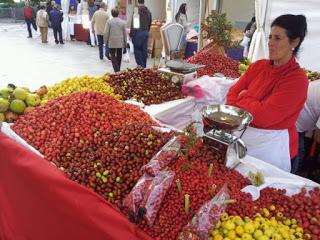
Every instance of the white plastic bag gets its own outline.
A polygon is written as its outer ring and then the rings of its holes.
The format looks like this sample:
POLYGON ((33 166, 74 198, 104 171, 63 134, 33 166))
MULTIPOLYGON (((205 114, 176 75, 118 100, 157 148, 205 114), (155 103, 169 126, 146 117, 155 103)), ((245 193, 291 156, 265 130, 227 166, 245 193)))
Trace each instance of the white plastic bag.
POLYGON ((206 92, 206 95, 202 98, 197 100, 198 103, 204 103, 205 105, 212 104, 224 104, 226 100, 226 96, 229 90, 236 82, 237 81, 233 80, 223 77, 214 77, 204 76, 202 77, 188 83, 187 82, 187 86, 190 86, 199 85, 204 92, 206 92))
POLYGON ((126 63, 130 63, 130 57, 128 52, 126 52, 123 56, 122 61, 126 63))

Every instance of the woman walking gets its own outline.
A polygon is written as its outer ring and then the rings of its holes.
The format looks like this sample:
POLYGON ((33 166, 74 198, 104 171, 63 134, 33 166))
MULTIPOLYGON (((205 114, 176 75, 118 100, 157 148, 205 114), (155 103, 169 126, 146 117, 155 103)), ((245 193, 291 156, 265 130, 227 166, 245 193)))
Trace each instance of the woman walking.
POLYGON ((123 53, 126 53, 127 38, 126 29, 126 23, 118 17, 119 13, 120 12, 116 9, 112 9, 111 14, 113 18, 107 21, 107 23, 105 29, 104 38, 105 44, 109 47, 111 55, 111 61, 113 66, 114 72, 118 72, 121 68, 122 52, 123 49, 123 53))

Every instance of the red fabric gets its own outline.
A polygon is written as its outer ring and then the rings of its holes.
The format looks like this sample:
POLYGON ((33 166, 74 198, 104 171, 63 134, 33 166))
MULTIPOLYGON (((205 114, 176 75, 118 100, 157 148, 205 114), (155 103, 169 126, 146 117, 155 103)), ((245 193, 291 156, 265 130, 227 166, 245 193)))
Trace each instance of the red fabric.
POLYGON ((87 41, 88 37, 88 29, 84 29, 82 24, 74 24, 74 35, 76 40, 79 41, 87 41))
POLYGON ((32 12, 32 11, 31 7, 25 7, 24 12, 25 18, 27 18, 31 19, 33 17, 32 12))
POLYGON ((250 66, 246 72, 230 90, 227 96, 227 104, 237 106, 246 110, 253 115, 253 121, 252 126, 258 128, 276 130, 288 129, 290 140, 290 155, 292 159, 298 153, 298 134, 295 125, 297 119, 307 97, 308 80, 306 74, 293 57, 288 63, 279 67, 273 67, 270 60, 260 60, 250 66))
POLYGON ((0 240, 53 240, 111 240, 115 239, 124 240, 128 239, 133 240, 151 239, 128 221, 126 217, 121 214, 102 198, 93 192, 78 184, 69 180, 54 166, 40 157, 22 147, 7 137, 0 133, 0 240))

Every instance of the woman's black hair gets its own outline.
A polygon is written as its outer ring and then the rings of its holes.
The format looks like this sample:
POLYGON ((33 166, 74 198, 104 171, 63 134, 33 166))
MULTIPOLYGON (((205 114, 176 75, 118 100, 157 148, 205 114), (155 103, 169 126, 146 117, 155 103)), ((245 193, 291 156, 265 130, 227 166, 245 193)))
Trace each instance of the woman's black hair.
POLYGON ((180 6, 178 11, 176 15, 175 16, 175 20, 178 21, 180 14, 182 14, 186 15, 186 6, 187 4, 186 3, 182 3, 180 6))
POLYGON ((253 23, 256 22, 255 16, 254 18, 253 16, 251 20, 246 26, 244 32, 247 32, 245 31, 250 30, 253 23))
POLYGON ((303 15, 299 15, 285 14, 287 15, 282 15, 278 17, 272 22, 271 27, 276 26, 280 27, 286 30, 286 34, 289 39, 290 42, 298 38, 300 38, 299 44, 297 46, 293 51, 294 56, 295 55, 297 54, 302 43, 307 33, 307 24, 306 17, 303 15))
POLYGON ((116 8, 115 8, 111 10, 111 13, 112 17, 118 17, 119 13, 118 9, 116 8))

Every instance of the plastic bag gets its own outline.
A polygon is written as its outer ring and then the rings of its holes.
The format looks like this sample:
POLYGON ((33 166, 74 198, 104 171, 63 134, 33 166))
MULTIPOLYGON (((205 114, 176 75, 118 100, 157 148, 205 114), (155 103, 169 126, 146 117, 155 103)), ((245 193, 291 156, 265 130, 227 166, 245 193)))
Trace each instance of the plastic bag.
POLYGON ((149 226, 152 226, 159 210, 162 202, 164 198, 167 191, 170 187, 174 178, 175 174, 173 171, 161 171, 157 176, 153 177, 147 174, 143 175, 127 197, 125 199, 123 204, 125 208, 129 209, 129 218, 132 222, 136 222, 142 218, 146 219, 149 226))
POLYGON ((207 240, 210 234, 210 231, 215 225, 219 220, 221 216, 224 212, 226 208, 226 204, 229 199, 229 195, 227 185, 224 185, 221 189, 215 196, 213 199, 205 203, 197 212, 192 219, 179 235, 178 240, 190 240, 194 239, 207 240))
POLYGON ((142 213, 139 213, 139 207, 144 197, 144 195, 147 190, 150 186, 154 178, 154 177, 151 176, 147 174, 144 174, 138 181, 128 196, 124 199, 123 206, 127 209, 129 210, 129 218, 131 222, 136 222, 136 219, 142 219, 142 213))
POLYGON ((162 171, 156 176, 154 178, 146 193, 145 194, 141 204, 140 207, 145 214, 144 217, 146 220, 149 226, 152 226, 159 210, 161 206, 161 204, 164 198, 167 191, 170 187, 174 178, 175 174, 173 171, 162 171))
POLYGON ((205 96, 201 98, 196 99, 197 103, 202 103, 206 105, 211 104, 224 104, 226 100, 226 96, 229 90, 236 82, 237 81, 233 80, 223 77, 214 77, 204 76, 202 77, 188 83, 187 82, 187 86, 192 87, 196 85, 200 85, 202 90, 205 94, 205 96))
POLYGON ((130 57, 128 52, 126 52, 123 56, 122 61, 128 63, 130 63, 130 57))
POLYGON ((174 136, 170 141, 165 144, 162 148, 150 161, 150 162, 143 166, 142 169, 144 172, 150 174, 150 175, 155 176, 168 165, 171 161, 177 157, 177 154, 180 148, 180 137, 178 136, 174 136))

